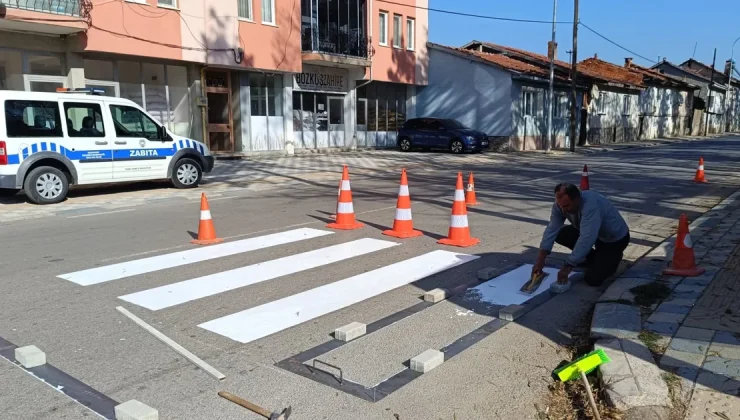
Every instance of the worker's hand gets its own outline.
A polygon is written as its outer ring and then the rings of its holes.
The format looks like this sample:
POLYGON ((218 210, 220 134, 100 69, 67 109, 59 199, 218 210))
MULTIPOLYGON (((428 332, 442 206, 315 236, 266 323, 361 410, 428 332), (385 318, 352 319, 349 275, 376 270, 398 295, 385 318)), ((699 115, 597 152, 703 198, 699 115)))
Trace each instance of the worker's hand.
POLYGON ((568 282, 568 277, 572 270, 572 266, 564 265, 558 273, 558 281, 557 279, 558 284, 564 284, 568 282))
POLYGON ((533 276, 537 275, 543 271, 545 264, 545 255, 541 254, 539 255, 532 269, 532 276, 533 276))

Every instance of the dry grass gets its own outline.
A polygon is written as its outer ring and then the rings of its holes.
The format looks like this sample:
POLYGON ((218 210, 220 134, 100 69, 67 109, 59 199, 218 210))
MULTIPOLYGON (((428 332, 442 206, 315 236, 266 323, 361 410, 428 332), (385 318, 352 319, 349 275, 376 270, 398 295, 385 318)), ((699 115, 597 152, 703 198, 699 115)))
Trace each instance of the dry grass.
MULTIPOLYGON (((585 386, 581 380, 575 380, 564 383, 556 380, 549 387, 550 393, 545 407, 536 406, 538 413, 538 420, 589 420, 594 418, 585 386)), ((571 334, 573 341, 568 348, 570 362, 591 351, 592 347, 589 336, 592 312, 588 312, 571 334)), ((589 375, 593 394, 602 420, 620 420, 624 417, 618 410, 608 407, 603 399, 603 392, 597 385, 596 370, 589 375)))

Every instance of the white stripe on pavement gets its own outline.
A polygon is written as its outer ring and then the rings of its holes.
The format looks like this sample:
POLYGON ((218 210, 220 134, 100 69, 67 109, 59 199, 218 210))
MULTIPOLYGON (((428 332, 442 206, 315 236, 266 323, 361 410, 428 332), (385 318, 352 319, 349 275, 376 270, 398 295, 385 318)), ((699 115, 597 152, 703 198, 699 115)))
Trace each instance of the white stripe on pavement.
POLYGON ((66 274, 59 275, 58 277, 85 286, 102 283, 123 278, 213 259, 285 244, 332 234, 332 232, 309 228, 300 228, 293 230, 200 248, 193 249, 94 268, 66 274))
POLYGON ((479 258, 478 256, 438 250, 333 283, 319 287, 275 301, 200 324, 200 327, 242 343, 247 343, 368 299, 410 283, 417 281, 434 274, 479 258))
POLYGON ((336 245, 231 270, 155 288, 119 297, 123 300, 151 310, 159 310, 191 301, 292 274, 399 245, 398 243, 368 238, 364 238, 350 242, 336 245))

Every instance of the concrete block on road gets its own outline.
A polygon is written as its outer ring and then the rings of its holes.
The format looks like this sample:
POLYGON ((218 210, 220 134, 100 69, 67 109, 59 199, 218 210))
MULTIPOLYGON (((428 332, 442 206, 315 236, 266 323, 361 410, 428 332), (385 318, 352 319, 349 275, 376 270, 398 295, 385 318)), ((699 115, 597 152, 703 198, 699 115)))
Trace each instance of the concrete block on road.
POLYGON ((450 292, 448 290, 439 288, 426 292, 424 295, 424 300, 428 302, 435 303, 439 302, 446 299, 450 296, 450 292))
POLYGON ((411 359, 410 364, 411 369, 417 372, 424 373, 428 372, 444 362, 444 353, 435 349, 429 349, 411 359))
POLYGON ((560 284, 556 282, 551 284, 550 287, 550 291, 557 294, 560 294, 570 290, 571 286, 571 281, 568 281, 564 284, 560 284))
POLYGON ((499 311, 499 318, 506 321, 513 321, 523 315, 527 312, 527 308, 522 305, 513 304, 507 306, 503 308, 499 311))
POLYGON ((366 324, 361 323, 357 322, 353 322, 342 327, 335 329, 334 335, 336 339, 343 341, 348 342, 355 339, 360 337, 366 334, 366 324))
POLYGON ((34 345, 27 346, 21 347, 15 349, 15 358, 23 367, 28 369, 46 364, 46 356, 44 352, 34 345))
POLYGON ((120 404, 114 408, 115 416, 116 420, 157 420, 159 419, 157 410, 142 403, 136 400, 130 400, 121 404, 120 404))
POLYGON ((478 271, 477 275, 478 279, 482 281, 486 281, 490 280, 496 276, 499 272, 499 270, 495 268, 491 267, 487 267, 478 271))
POLYGON ((634 306, 615 303, 597 303, 592 318, 591 331, 591 338, 623 338, 636 339, 641 330, 641 320, 640 309, 634 306))

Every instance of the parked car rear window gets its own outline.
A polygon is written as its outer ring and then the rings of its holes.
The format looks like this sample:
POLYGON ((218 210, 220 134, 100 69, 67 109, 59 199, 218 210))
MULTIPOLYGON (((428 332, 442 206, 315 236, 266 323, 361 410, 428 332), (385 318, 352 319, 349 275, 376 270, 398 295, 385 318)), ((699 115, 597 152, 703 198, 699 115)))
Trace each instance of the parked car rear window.
POLYGON ((18 137, 63 137, 59 108, 58 102, 48 101, 5 100, 5 112, 7 136, 11 138, 18 137))

